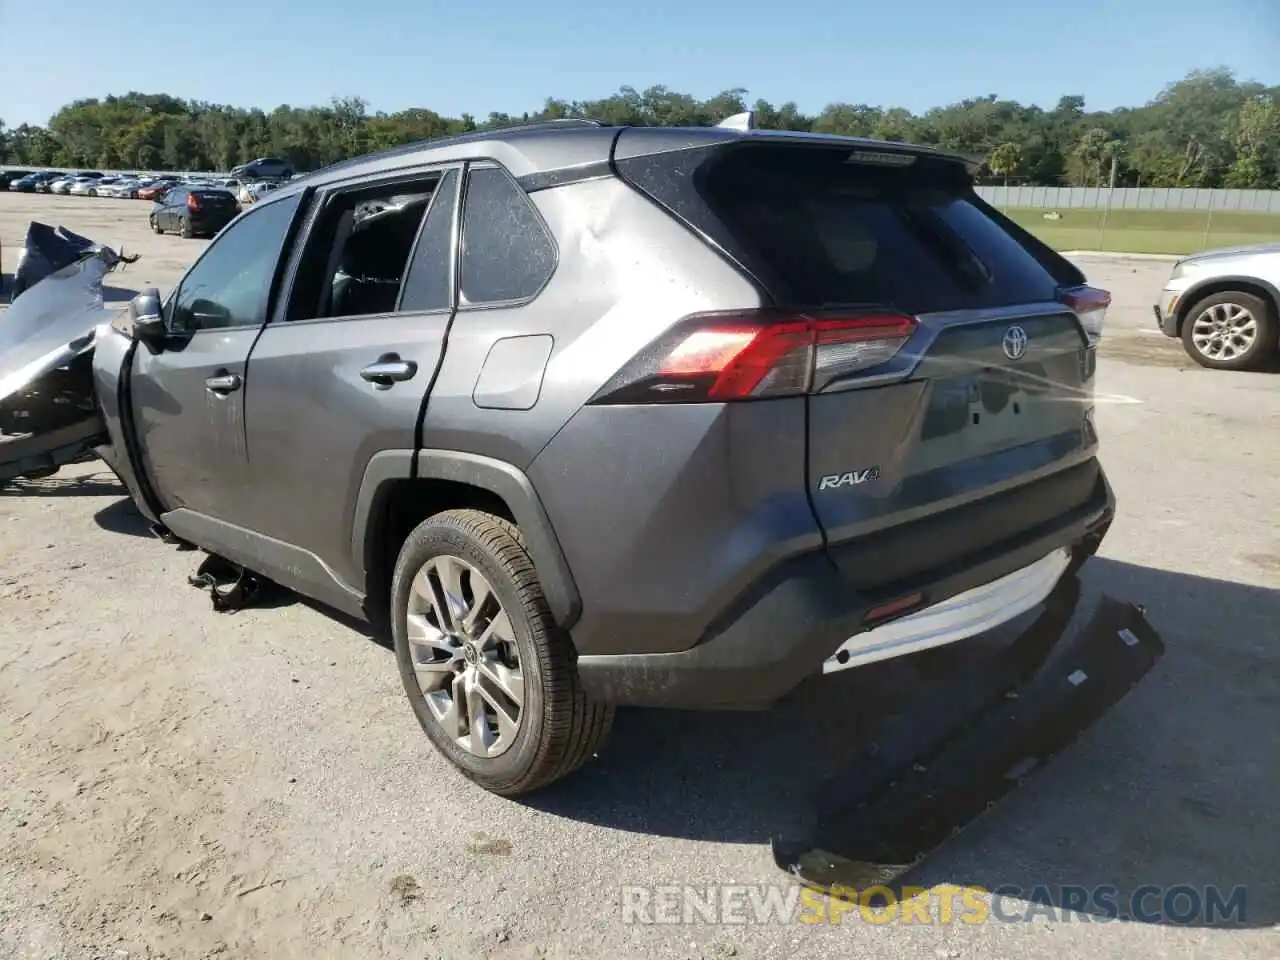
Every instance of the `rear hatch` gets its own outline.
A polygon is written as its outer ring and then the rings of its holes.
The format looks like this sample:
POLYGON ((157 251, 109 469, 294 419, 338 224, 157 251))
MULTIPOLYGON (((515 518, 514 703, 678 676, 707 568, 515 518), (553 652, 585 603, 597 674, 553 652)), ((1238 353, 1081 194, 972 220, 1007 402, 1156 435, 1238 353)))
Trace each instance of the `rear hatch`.
POLYGON ((906 588, 1074 519, 1105 493, 1094 455, 1097 444, 1091 421, 1097 315, 1082 315, 1081 304, 1105 306, 1105 294, 1084 288, 1080 271, 979 200, 960 160, 894 147, 862 147, 857 141, 748 135, 729 142, 619 159, 620 173, 693 226, 759 283, 767 303, 785 319, 806 318, 816 328, 808 412, 808 475, 810 500, 833 558, 853 585, 872 594, 906 588))

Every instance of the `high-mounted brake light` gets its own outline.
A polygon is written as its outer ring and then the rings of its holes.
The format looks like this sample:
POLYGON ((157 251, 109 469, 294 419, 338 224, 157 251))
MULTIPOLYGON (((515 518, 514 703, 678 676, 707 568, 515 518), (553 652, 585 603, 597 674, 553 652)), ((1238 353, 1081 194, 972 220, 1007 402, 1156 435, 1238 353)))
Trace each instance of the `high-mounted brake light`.
POLYGON ((1101 338, 1103 325, 1107 311, 1111 303, 1111 295, 1108 291, 1084 285, 1059 290, 1059 299, 1075 313, 1085 331, 1091 346, 1096 344, 1101 338))
POLYGON ((668 403, 719 402, 801 395, 819 391, 834 380, 880 366, 895 356, 915 331, 916 319, 902 314, 874 312, 836 315, 783 313, 769 310, 696 314, 684 319, 670 332, 639 353, 593 399, 593 403, 668 403))

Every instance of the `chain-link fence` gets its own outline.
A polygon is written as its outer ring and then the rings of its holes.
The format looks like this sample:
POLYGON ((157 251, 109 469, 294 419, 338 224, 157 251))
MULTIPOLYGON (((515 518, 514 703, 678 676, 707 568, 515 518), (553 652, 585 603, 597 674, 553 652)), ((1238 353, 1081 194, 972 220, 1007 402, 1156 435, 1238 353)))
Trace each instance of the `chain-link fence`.
POLYGON ((1095 250, 1155 254, 1183 254, 1206 249, 1280 241, 1280 191, 1137 188, 1010 186, 979 186, 981 196, 1060 251, 1095 250))

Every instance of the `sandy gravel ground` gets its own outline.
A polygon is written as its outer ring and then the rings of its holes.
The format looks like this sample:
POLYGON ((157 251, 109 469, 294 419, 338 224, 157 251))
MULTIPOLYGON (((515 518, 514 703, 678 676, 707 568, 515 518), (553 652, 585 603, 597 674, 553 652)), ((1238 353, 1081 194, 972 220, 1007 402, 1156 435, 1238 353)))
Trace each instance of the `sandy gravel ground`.
MULTIPOLYGON (((404 701, 390 652, 358 627, 291 597, 231 616, 212 613, 207 596, 184 583, 198 560, 150 538, 111 475, 92 463, 0 492, 0 958, 593 958, 849 957, 1272 958, 1280 955, 1276 730, 1280 712, 1280 385, 1277 375, 1202 372, 1150 328, 1150 304, 1168 268, 1160 262, 1088 261, 1090 277, 1116 293, 1100 375, 1099 423, 1121 513, 1087 584, 1146 604, 1169 652, 1143 684, 1086 737, 996 811, 930 858, 917 878, 922 884, 1113 884, 1124 894, 1145 884, 1247 887, 1244 921, 1228 928, 1119 921, 874 925, 851 918, 838 925, 625 925, 618 892, 623 884, 781 883, 766 842, 798 817, 807 782, 852 749, 859 729, 910 683, 900 664, 815 683, 768 714, 692 716, 635 710, 622 714, 608 749, 576 778, 522 804, 486 795, 457 776, 431 750, 404 701)), ((144 202, 0 195, 0 239, 9 272, 28 219, 40 217, 143 254, 143 260, 113 279, 119 298, 150 283, 168 287, 204 244, 148 234, 144 202)))

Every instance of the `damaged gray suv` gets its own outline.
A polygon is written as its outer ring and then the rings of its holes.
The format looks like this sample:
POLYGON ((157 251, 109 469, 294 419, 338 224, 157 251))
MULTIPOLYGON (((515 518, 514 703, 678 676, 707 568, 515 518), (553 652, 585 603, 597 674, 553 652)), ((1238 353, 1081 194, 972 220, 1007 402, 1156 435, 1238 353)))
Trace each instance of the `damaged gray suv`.
POLYGON ((1092 395, 1097 341, 1110 296, 1087 286, 1080 271, 976 197, 965 160, 924 148, 835 137, 728 128, 630 128, 567 120, 422 143, 343 163, 284 185, 224 228, 166 299, 147 290, 97 339, 92 366, 104 457, 158 530, 350 614, 389 624, 400 672, 416 717, 438 750, 484 788, 509 796, 538 788, 578 767, 603 745, 617 704, 705 709, 767 707, 808 678, 974 636, 1035 607, 1099 547, 1115 504, 1097 457, 1092 395))

